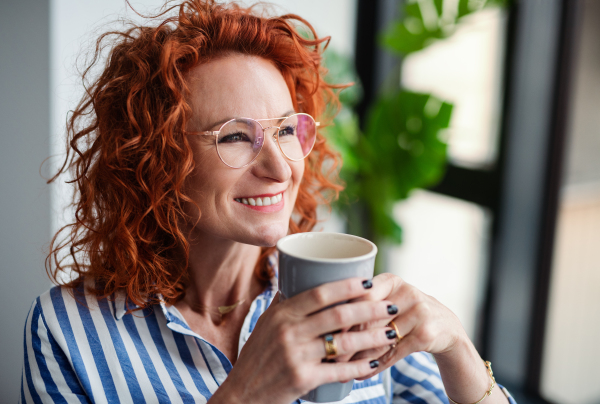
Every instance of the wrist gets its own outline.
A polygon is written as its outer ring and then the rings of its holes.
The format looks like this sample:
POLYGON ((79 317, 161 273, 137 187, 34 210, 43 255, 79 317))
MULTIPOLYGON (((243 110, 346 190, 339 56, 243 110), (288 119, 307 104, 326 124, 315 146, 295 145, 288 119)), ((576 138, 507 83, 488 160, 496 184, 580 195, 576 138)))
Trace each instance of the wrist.
POLYGON ((224 383, 219 387, 208 401, 207 404, 242 404, 243 402, 233 388, 233 386, 230 386, 226 379, 224 383))
MULTIPOLYGON (((496 384, 496 383, 491 366, 491 362, 487 361, 484 361, 484 364, 488 373, 489 377, 491 381, 490 386, 489 388, 479 400, 473 403, 474 404, 478 404, 480 403, 488 397, 490 397, 496 384)), ((455 401, 448 395, 447 397, 452 404, 461 404, 455 401)), ((504 399, 503 402, 505 401, 504 399)))
POLYGON ((484 393, 488 391, 491 385, 492 381, 484 362, 469 339, 465 336, 458 339, 451 349, 434 355, 448 396, 460 403, 473 403, 480 399, 484 393))
POLYGON ((469 358, 479 358, 479 355, 465 331, 461 329, 461 331, 454 337, 454 341, 452 343, 446 350, 432 354, 438 364, 441 362, 445 362, 450 363, 455 362, 460 359, 469 358))

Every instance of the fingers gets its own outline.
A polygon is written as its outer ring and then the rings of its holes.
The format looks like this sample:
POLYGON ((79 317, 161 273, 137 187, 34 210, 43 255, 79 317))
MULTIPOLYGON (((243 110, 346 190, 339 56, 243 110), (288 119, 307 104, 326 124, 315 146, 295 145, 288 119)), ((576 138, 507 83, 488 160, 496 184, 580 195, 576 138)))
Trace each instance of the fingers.
POLYGON ((436 322, 431 320, 431 309, 425 304, 417 304, 408 311, 393 320, 397 327, 399 332, 403 337, 394 350, 394 354, 388 358, 384 358, 385 361, 396 361, 414 352, 421 351, 435 351, 434 347, 436 340, 444 337, 447 333, 442 330, 436 322))
POLYGON ((328 383, 349 381, 349 380, 362 378, 366 375, 375 372, 376 373, 380 363, 376 360, 363 359, 358 361, 335 363, 323 363, 320 367, 319 365, 317 373, 319 380, 323 380, 323 384, 328 383))
MULTIPOLYGON (((368 375, 364 376, 362 380, 368 379, 380 371, 386 369, 403 358, 414 352, 427 350, 427 339, 434 338, 432 335, 424 335, 423 318, 422 305, 417 305, 408 311, 393 319, 399 332, 400 342, 394 341, 396 346, 381 355, 377 357, 380 363, 380 369, 376 372, 372 372, 368 375)), ((355 356, 360 359, 364 357, 371 358, 375 352, 361 352, 355 356)))
POLYGON ((366 301, 379 301, 384 299, 393 301, 398 307, 400 313, 405 311, 414 305, 424 300, 426 295, 410 284, 405 282, 399 277, 389 273, 385 273, 375 276, 372 281, 373 287, 369 289, 367 293, 352 300, 353 302, 366 301))
POLYGON ((297 315, 309 315, 330 306, 350 300, 365 295, 372 286, 371 281, 361 278, 351 278, 340 281, 331 282, 309 290, 299 294, 285 301, 285 305, 293 306, 297 315))
POLYGON ((366 301, 362 302, 342 304, 314 314, 308 317, 307 321, 302 324, 301 331, 309 335, 311 334, 316 336, 326 334, 358 324, 370 321, 385 320, 387 324, 397 313, 397 307, 388 301, 374 302, 366 301))
MULTIPOLYGON (((341 356, 350 356, 360 351, 369 350, 382 347, 388 347, 395 337, 395 333, 389 328, 382 328, 359 332, 352 332, 332 334, 335 341, 337 355, 336 360, 341 361, 341 356)), ((322 337, 314 341, 314 350, 320 359, 326 356, 325 345, 322 337)), ((377 358, 373 356, 371 359, 377 358)), ((363 357, 363 359, 368 357, 363 357)))
POLYGON ((382 300, 393 294, 395 290, 399 289, 402 285, 404 283, 402 279, 395 275, 388 273, 384 273, 374 277, 372 280, 373 287, 369 289, 368 293, 366 293, 354 299, 354 301, 367 301, 365 300, 375 301, 382 300))
MULTIPOLYGON (((387 353, 393 349, 393 345, 388 344, 388 345, 380 347, 362 351, 358 352, 349 359, 353 361, 355 360, 366 359, 380 359, 383 355, 387 353)), ((391 341, 392 343, 395 341, 391 341)))
MULTIPOLYGON (((368 301, 375 301, 385 299, 394 302, 398 309, 399 314, 410 311, 414 307, 428 300, 429 297, 413 286, 405 282, 398 277, 391 274, 383 274, 376 276, 373 280, 373 288, 366 294, 351 301, 353 302, 368 301)), ((381 327, 387 324, 385 320, 372 320, 353 327, 353 330, 362 330, 381 327)))

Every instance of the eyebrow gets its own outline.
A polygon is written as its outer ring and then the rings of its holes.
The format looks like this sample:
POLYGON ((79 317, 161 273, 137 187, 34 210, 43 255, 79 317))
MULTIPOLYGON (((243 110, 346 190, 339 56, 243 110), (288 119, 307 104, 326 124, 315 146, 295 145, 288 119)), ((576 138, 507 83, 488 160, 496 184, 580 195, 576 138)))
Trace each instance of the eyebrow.
MULTIPOLYGON (((243 118, 241 117, 229 117, 222 120, 213 123, 209 126, 207 127, 210 129, 214 128, 218 126, 220 127, 223 124, 233 119, 243 118)), ((278 116, 279 117, 287 117, 291 115, 296 113, 296 111, 294 110, 289 110, 284 113, 278 116)), ((263 118, 258 118, 261 119, 263 118)))

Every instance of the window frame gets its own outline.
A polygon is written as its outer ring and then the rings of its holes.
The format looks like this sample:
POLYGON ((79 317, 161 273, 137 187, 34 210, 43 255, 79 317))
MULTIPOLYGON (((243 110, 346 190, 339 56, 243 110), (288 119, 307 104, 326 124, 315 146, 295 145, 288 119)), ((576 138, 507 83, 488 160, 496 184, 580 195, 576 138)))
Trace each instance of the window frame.
MULTIPOLYGON (((492 217, 486 290, 478 335, 474 341, 482 357, 492 361, 497 379, 507 385, 519 403, 552 403, 541 396, 540 386, 550 281, 560 188, 562 178, 572 82, 572 69, 575 57, 581 6, 581 0, 514 0, 508 7, 508 18, 503 76, 503 96, 497 161, 489 167, 477 169, 458 166, 449 162, 444 178, 431 191, 475 203, 490 210, 492 217), (523 248, 510 240, 524 232, 528 234, 525 242, 532 248, 523 248), (533 71, 541 72, 535 80, 530 80, 533 71), (520 310, 514 310, 514 301, 521 302, 520 310), (506 256, 515 256, 516 261, 505 260, 506 256)), ((401 10, 402 2, 395 0, 358 0, 355 49, 356 70, 363 86, 364 96, 356 108, 361 124, 365 122, 367 109, 374 99, 381 84, 398 60, 376 46, 379 33, 401 10)))

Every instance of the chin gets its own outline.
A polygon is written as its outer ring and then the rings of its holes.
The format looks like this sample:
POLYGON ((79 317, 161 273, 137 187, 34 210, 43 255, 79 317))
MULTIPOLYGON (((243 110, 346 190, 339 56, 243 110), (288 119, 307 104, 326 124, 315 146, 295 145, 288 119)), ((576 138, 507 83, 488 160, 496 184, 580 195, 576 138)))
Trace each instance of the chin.
POLYGON ((288 225, 287 223, 284 225, 274 225, 266 226, 257 230, 257 232, 252 236, 253 240, 249 244, 256 245, 262 247, 271 247, 276 245, 279 240, 287 235, 288 231, 288 225))

